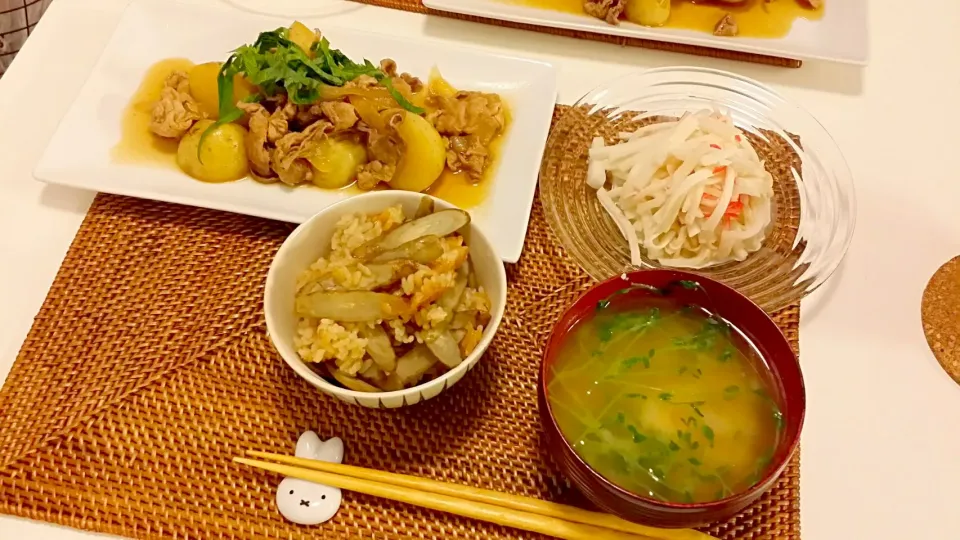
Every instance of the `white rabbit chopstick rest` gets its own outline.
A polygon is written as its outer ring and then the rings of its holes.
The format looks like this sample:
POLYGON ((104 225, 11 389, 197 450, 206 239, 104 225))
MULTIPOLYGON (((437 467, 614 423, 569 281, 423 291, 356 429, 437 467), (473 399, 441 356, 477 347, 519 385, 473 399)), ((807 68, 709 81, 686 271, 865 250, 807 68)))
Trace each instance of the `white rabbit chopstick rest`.
MULTIPOLYGON (((279 511, 289 521, 303 525, 314 525, 326 522, 336 514, 340 506, 342 498, 341 489, 294 478, 284 478, 279 485, 276 500, 279 511)), ((296 446, 295 457, 319 460, 341 464, 344 456, 344 447, 342 439, 335 437, 323 442, 314 431, 306 431, 299 438, 296 446)))

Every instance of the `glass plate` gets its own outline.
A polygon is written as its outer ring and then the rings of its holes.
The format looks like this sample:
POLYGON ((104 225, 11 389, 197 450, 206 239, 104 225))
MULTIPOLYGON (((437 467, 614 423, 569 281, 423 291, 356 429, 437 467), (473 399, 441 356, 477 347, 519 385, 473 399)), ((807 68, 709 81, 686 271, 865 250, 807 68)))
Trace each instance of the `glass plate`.
MULTIPOLYGON (((773 217, 762 247, 740 262, 730 262, 694 271, 736 288, 770 313, 796 302, 824 283, 839 265, 852 239, 857 209, 851 173, 834 140, 811 115, 762 84, 751 79, 722 71, 689 67, 669 67, 631 74, 595 88, 564 113, 551 132, 540 173, 540 195, 546 217, 561 244, 579 265, 594 278, 603 279, 632 268, 627 242, 599 203, 595 191, 585 184, 588 149, 594 137, 602 136, 612 144, 618 132, 706 108, 718 108, 727 113, 752 142, 774 179, 773 217)), ((643 254, 643 267, 663 268, 643 254)))

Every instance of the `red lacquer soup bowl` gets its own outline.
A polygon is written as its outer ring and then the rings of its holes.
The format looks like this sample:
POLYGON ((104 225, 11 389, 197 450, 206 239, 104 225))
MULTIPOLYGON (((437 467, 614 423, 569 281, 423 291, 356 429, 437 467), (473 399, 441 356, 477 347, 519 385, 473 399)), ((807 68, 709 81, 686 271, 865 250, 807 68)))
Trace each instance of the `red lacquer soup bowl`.
POLYGON ((776 482, 797 449, 805 413, 805 391, 800 365, 787 340, 775 323, 762 309, 732 288, 702 276, 686 272, 659 269, 637 271, 615 277, 594 286, 565 311, 553 328, 542 358, 539 381, 539 409, 547 448, 563 472, 591 501, 604 510, 635 522, 662 527, 693 527, 732 517, 755 501, 776 482), (780 437, 769 465, 761 480, 749 488, 719 500, 700 503, 680 503, 666 502, 630 492, 609 481, 587 464, 564 437, 554 417, 548 397, 548 385, 553 372, 551 368, 565 339, 577 323, 592 315, 599 302, 624 289, 624 295, 646 295, 662 297, 664 293, 681 305, 694 305, 707 309, 737 328, 742 336, 752 344, 763 360, 759 368, 775 396, 784 422, 780 437))

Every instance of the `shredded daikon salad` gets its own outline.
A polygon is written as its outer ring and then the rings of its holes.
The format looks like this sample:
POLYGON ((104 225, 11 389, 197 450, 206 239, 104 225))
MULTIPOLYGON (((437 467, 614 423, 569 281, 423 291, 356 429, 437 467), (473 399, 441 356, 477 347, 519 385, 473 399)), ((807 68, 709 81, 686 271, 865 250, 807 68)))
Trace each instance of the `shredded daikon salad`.
POLYGON ((730 117, 716 111, 706 110, 687 114, 678 120, 647 125, 632 132, 619 133, 617 144, 606 146, 602 137, 595 138, 589 153, 587 184, 596 189, 600 203, 613 219, 630 246, 632 264, 642 266, 641 247, 649 258, 671 267, 700 268, 732 261, 741 261, 760 248, 771 220, 773 191, 773 179, 743 132, 734 125, 730 117))

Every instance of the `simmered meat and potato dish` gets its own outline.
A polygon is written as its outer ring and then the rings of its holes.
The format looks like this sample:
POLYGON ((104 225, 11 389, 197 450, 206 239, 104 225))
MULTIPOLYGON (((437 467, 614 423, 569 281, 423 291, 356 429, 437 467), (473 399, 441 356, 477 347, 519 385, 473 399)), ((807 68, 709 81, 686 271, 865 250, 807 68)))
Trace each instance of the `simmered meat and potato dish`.
POLYGON ((186 71, 176 70, 167 77, 158 100, 153 104, 149 128, 155 136, 178 141, 177 165, 190 176, 206 182, 225 182, 249 176, 260 182, 297 186, 307 184, 335 190, 353 183, 363 191, 385 187, 419 192, 428 188, 447 170, 467 176, 472 183, 480 182, 491 161, 491 144, 503 134, 509 113, 498 94, 456 90, 434 70, 426 82, 399 69, 393 60, 354 62, 320 35, 298 22, 289 27, 261 33, 255 43, 238 47, 226 62, 199 64, 186 71))
POLYGON ((799 18, 815 20, 822 16, 825 0, 520 0, 561 9, 572 7, 575 12, 581 11, 589 16, 603 20, 612 25, 617 25, 624 21, 651 27, 666 27, 710 32, 717 36, 736 37, 778 38, 788 34, 794 21, 799 18))

